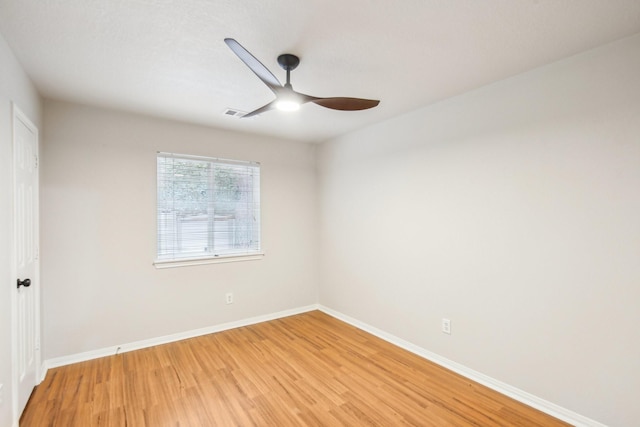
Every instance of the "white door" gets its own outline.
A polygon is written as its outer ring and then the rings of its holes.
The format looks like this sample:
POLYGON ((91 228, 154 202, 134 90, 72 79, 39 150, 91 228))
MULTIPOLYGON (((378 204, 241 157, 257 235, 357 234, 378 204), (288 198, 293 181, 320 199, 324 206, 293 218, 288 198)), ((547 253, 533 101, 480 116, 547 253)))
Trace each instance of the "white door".
POLYGON ((14 170, 14 190, 15 204, 14 221, 16 281, 14 283, 13 313, 14 401, 14 415, 19 418, 37 381, 39 362, 39 276, 38 259, 39 255, 38 206, 38 139, 37 128, 14 105, 13 128, 14 170))

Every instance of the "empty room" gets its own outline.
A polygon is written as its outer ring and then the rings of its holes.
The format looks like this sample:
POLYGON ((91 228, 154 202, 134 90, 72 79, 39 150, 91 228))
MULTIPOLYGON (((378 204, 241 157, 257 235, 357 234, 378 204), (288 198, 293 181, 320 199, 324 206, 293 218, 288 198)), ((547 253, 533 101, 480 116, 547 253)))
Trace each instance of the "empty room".
POLYGON ((640 426, 640 12, 638 0, 405 0, 300 0, 0 0, 0 427, 37 426, 599 426, 640 426))

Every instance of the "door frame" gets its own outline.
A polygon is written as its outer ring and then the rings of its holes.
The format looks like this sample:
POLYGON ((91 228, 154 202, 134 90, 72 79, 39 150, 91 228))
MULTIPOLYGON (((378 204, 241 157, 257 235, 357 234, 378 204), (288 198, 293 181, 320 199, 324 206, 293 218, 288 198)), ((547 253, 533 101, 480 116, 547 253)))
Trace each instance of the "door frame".
MULTIPOLYGON (((34 314, 35 330, 35 373, 36 385, 42 381, 41 340, 40 270, 40 221, 39 217, 40 165, 39 149, 40 145, 38 129, 28 117, 16 104, 12 101, 12 126, 11 130, 12 140, 11 146, 12 152, 12 166, 11 183, 13 204, 11 214, 13 231, 12 235, 11 268, 12 286, 17 277, 17 250, 16 199, 16 129, 19 121, 35 134, 35 151, 37 159, 34 208, 35 222, 34 238, 36 242, 36 249, 33 296, 35 300, 34 314)), ((18 327, 17 304, 17 292, 15 286, 11 292, 11 336, 12 377, 11 400, 14 426, 18 427, 20 415, 18 408, 18 375, 18 327)))

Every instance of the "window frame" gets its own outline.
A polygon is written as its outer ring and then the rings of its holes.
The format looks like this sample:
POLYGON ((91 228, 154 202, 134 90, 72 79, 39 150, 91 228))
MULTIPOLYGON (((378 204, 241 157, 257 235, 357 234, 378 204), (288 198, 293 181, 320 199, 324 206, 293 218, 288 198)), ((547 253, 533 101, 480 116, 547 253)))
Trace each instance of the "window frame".
POLYGON ((156 171, 155 175, 156 189, 155 220, 156 228, 156 243, 155 258, 153 264, 157 269, 231 262, 244 261, 259 260, 263 258, 265 254, 262 248, 261 179, 261 163, 253 161, 245 161, 204 156, 164 152, 156 152, 156 171), (159 169, 158 162, 161 157, 208 162, 212 164, 250 166, 258 168, 258 192, 259 201, 257 202, 258 224, 258 249, 254 251, 225 253, 217 254, 210 253, 205 255, 165 258, 160 256, 160 249, 161 233, 159 225, 159 215, 160 201, 158 191, 160 187, 159 169))

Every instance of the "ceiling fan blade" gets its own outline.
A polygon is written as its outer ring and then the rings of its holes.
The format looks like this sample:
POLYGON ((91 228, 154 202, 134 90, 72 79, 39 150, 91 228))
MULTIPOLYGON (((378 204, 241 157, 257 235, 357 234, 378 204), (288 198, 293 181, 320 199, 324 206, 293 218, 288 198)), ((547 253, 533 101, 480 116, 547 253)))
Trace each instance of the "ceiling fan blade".
POLYGON ((276 95, 281 88, 282 90, 282 85, 276 77, 257 59, 239 43, 235 39, 229 38, 225 38, 224 41, 235 54, 258 76, 262 82, 270 88, 276 95))
POLYGON ((275 108, 275 107, 277 100, 275 100, 253 111, 248 113, 241 117, 242 118, 248 118, 257 115, 275 108))
POLYGON ((379 104, 380 100, 371 100, 367 99, 343 97, 321 98, 317 98, 309 96, 305 96, 307 102, 312 102, 323 107, 337 110, 350 111, 364 110, 375 107, 379 104))

